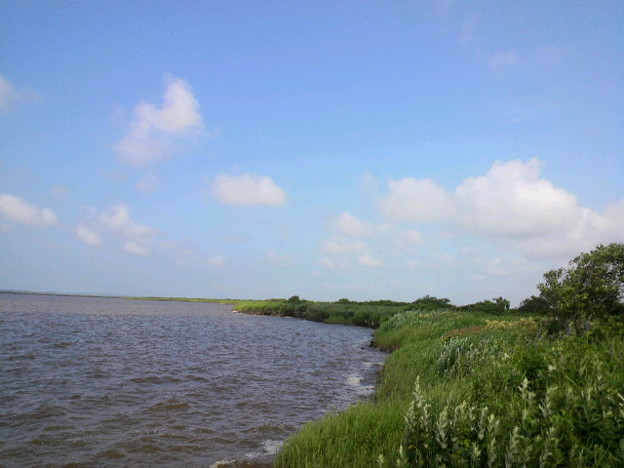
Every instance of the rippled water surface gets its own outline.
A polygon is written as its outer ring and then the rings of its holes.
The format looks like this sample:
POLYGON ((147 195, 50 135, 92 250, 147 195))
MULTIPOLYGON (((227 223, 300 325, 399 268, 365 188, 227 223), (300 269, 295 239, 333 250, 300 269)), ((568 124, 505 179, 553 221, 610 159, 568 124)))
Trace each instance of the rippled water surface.
POLYGON ((206 303, 172 302, 76 297, 0 294, 0 464, 8 467, 33 466, 267 466, 283 440, 307 422, 334 408, 341 408, 370 393, 383 354, 369 348, 370 331, 354 327, 336 326, 290 319, 244 315, 232 312, 229 306, 206 303))

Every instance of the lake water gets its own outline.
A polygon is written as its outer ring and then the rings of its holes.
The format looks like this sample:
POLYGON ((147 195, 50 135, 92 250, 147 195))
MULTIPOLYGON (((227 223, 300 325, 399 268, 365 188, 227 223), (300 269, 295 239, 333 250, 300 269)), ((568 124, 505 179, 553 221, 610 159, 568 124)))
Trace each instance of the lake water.
POLYGON ((86 297, 0 294, 0 466, 14 467, 31 466, 132 466, 257 467, 268 466, 283 440, 308 422, 333 409, 339 409, 371 394, 383 354, 369 347, 371 330, 281 318, 245 315, 232 312, 229 306, 206 303, 152 301, 86 297))

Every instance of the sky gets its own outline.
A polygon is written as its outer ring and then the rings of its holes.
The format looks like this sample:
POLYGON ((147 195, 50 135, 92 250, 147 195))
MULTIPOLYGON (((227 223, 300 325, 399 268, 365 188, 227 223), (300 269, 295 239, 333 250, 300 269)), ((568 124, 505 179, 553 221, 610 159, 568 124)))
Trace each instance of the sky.
POLYGON ((436 1, 171 1, 29 2, 6 0, 0 4, 0 289, 63 293, 263 299, 298 295, 309 300, 413 300, 428 294, 465 304, 501 296, 515 304, 534 293, 545 272, 602 243, 624 242, 624 3, 618 0, 436 1))

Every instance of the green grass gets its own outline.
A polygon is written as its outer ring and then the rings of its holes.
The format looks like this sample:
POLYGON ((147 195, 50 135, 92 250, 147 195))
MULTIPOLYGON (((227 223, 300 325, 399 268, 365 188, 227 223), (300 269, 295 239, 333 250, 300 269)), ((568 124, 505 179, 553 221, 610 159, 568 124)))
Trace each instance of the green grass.
POLYGON ((260 300, 232 301, 234 309, 241 312, 263 315, 272 315, 286 317, 293 317, 307 320, 337 324, 344 324, 376 328, 393 316, 405 310, 409 306, 403 303, 353 303, 298 301, 283 300, 260 300))
POLYGON ((295 467, 302 468, 368 466, 382 453, 392 457, 398 449, 397 440, 400 440, 404 431, 403 416, 407 408, 407 402, 389 401, 380 404, 361 403, 339 413, 332 413, 319 421, 307 424, 296 436, 288 440, 275 461, 276 467, 295 467))
POLYGON ((374 402, 362 403, 309 424, 287 441, 274 463, 279 468, 320 467, 512 466, 598 466, 611 467, 624 466, 624 340, 620 331, 598 326, 592 335, 542 338, 536 319, 511 314, 494 315, 472 311, 450 310, 446 311, 406 311, 387 318, 375 332, 375 344, 391 351, 380 374, 374 402))

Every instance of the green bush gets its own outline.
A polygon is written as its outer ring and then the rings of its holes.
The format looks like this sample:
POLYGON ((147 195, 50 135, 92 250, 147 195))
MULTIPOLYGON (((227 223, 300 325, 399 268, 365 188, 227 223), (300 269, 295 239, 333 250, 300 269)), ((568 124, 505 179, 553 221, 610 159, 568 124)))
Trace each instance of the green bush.
MULTIPOLYGON (((457 399, 437 393, 417 379, 411 404, 406 415, 406 434, 398 460, 389 464, 400 467, 449 466, 516 466, 579 467, 590 466, 613 467, 624 466, 624 363, 624 343, 621 337, 612 337, 595 343, 576 338, 554 341, 535 348, 529 342, 519 346, 506 363, 496 359, 496 353, 481 361, 477 369, 487 368, 487 372, 476 372, 467 380, 457 381, 456 385, 475 383, 496 373, 500 375, 514 368, 525 374, 520 383, 498 388, 478 387, 465 398, 457 399), (533 381, 526 375, 534 375, 533 381)), ((458 340, 449 344, 454 353, 470 354, 471 346, 464 346, 462 351, 457 351, 458 340)), ((482 343, 486 350, 491 349, 492 342, 486 339, 482 343)))
POLYGON ((563 330, 570 324, 578 334, 587 331, 589 319, 605 319, 611 317, 616 317, 620 320, 624 319, 624 244, 613 243, 606 246, 600 245, 590 253, 583 253, 570 261, 568 267, 549 271, 544 274, 545 281, 538 285, 541 301, 547 305, 543 309, 559 324, 558 329, 563 330))

